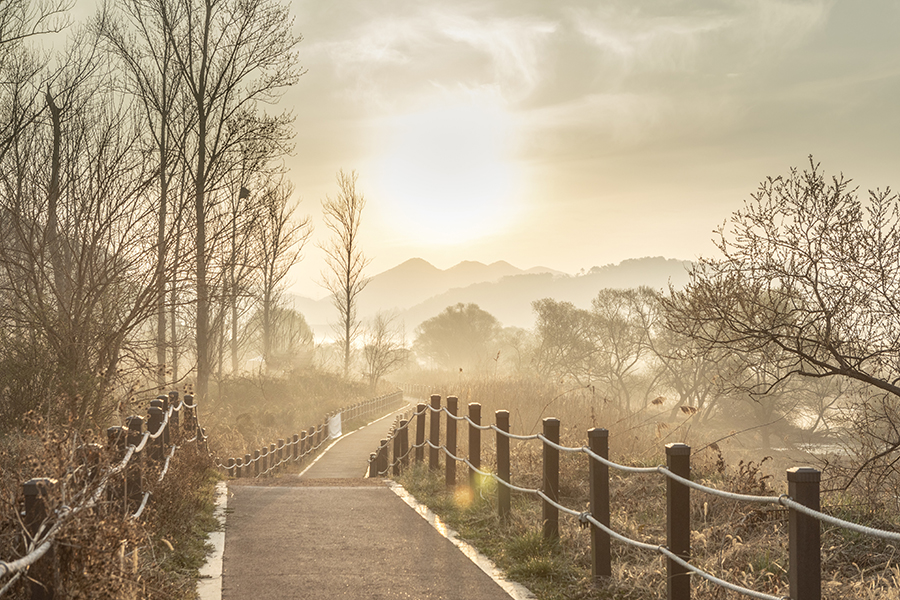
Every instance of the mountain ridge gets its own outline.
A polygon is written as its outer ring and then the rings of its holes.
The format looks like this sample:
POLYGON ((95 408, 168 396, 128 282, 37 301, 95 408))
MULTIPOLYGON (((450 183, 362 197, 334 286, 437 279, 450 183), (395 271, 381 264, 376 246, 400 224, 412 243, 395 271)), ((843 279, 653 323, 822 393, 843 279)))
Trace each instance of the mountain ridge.
MULTIPOLYGON (((456 303, 474 303, 495 316, 504 326, 533 327, 532 301, 548 297, 570 302, 580 307, 589 308, 591 299, 603 288, 627 288, 645 285, 662 290, 670 284, 679 289, 686 283, 691 262, 661 257, 644 257, 591 268, 588 272, 571 275, 543 267, 533 267, 524 271, 503 260, 488 264, 475 261, 463 261, 443 271, 422 258, 412 258, 370 278, 369 283, 360 296, 358 314, 364 322, 380 311, 394 312, 403 323, 411 334, 420 323, 456 303)), ((296 309, 302 313, 319 338, 329 336, 330 330, 329 321, 334 319, 334 309, 330 298, 315 300, 299 296, 290 296, 296 309)))

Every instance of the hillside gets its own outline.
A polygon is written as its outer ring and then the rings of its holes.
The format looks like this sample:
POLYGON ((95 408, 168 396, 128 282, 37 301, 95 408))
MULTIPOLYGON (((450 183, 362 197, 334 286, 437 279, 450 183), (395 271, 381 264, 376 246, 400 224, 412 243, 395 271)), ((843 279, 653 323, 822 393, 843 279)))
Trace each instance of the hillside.
MULTIPOLYGON (((394 311, 403 321, 411 334, 421 322, 439 313, 446 307, 460 302, 475 303, 498 318, 503 326, 533 327, 532 301, 549 297, 587 308, 600 289, 646 286, 661 290, 669 286, 682 287, 687 281, 690 262, 659 257, 626 260, 618 264, 592 268, 588 272, 574 276, 541 267, 523 270, 501 260, 489 265, 468 260, 443 271, 422 259, 414 258, 373 277, 360 297, 359 315, 364 321, 380 310, 394 311)), ((319 337, 330 334, 329 321, 333 319, 334 311, 329 299, 317 300, 293 296, 294 307, 302 312, 319 337)))

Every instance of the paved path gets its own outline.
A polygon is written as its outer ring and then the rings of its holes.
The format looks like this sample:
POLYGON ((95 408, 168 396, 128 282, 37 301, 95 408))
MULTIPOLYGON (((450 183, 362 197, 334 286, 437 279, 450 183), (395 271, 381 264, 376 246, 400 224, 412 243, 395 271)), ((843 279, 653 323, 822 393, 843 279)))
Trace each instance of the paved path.
POLYGON ((378 479, 364 479, 368 456, 391 426, 392 417, 342 438, 301 476, 284 476, 266 481, 265 487, 246 480, 230 481, 224 559, 223 600, 359 599, 490 600, 510 600, 505 591, 378 479))

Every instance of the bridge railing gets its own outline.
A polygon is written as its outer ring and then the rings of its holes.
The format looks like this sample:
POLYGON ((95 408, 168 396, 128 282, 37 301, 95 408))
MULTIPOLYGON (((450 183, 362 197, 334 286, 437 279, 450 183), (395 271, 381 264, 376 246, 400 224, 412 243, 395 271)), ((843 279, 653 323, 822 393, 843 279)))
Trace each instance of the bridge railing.
POLYGON ((282 438, 258 449, 241 457, 231 457, 224 460, 216 458, 214 462, 218 468, 235 478, 261 478, 270 477, 286 468, 289 464, 299 462, 315 454, 331 440, 339 436, 343 426, 352 422, 367 421, 377 416, 381 416, 390 408, 400 405, 403 401, 403 391, 397 391, 357 403, 325 415, 320 422, 306 430, 294 434, 286 440, 282 438))
POLYGON ((546 539, 559 540, 559 512, 577 519, 580 524, 590 528, 593 577, 598 580, 611 575, 611 540, 665 556, 667 564, 667 599, 672 600, 689 600, 691 595, 691 575, 697 575, 717 586, 754 598, 766 600, 821 600, 821 560, 820 521, 865 535, 900 543, 900 533, 872 528, 837 518, 820 511, 820 471, 806 466, 787 469, 788 493, 777 496, 758 496, 728 492, 690 481, 690 446, 680 443, 666 444, 666 466, 632 467, 610 461, 608 449, 609 431, 601 428, 590 429, 585 447, 560 446, 560 421, 554 418, 544 418, 542 434, 520 435, 509 433, 509 412, 496 410, 494 424, 482 425, 480 403, 470 403, 466 417, 458 415, 458 398, 449 395, 443 407, 440 395, 431 395, 429 404, 420 403, 413 414, 398 420, 391 434, 370 457, 370 477, 397 474, 407 464, 413 451, 416 463, 424 463, 424 449, 429 449, 428 468, 440 470, 439 457, 444 454, 445 481, 448 487, 457 485, 456 464, 462 462, 469 470, 468 484, 474 491, 479 476, 497 481, 497 506, 500 519, 508 519, 511 510, 510 491, 539 497, 542 504, 542 534, 546 539), (726 581, 690 564, 691 490, 743 502, 777 505, 787 508, 789 516, 789 576, 790 596, 776 596, 754 590, 726 581), (666 477, 666 542, 657 544, 645 543, 619 534, 610 527, 609 468, 635 474, 654 474, 666 477), (580 511, 561 505, 559 494, 559 458, 561 453, 585 454, 589 459, 590 511, 580 511), (542 487, 528 488, 513 485, 510 476, 510 440, 537 441, 542 445, 542 487), (496 436, 496 473, 481 470, 481 431, 493 431, 496 436), (468 426, 468 454, 460 457, 456 447, 457 425, 463 422, 468 426), (415 420, 415 443, 409 444, 409 428, 415 420), (442 414, 445 418, 444 443, 440 443, 442 414), (427 440, 425 421, 429 415, 430 419, 427 440))

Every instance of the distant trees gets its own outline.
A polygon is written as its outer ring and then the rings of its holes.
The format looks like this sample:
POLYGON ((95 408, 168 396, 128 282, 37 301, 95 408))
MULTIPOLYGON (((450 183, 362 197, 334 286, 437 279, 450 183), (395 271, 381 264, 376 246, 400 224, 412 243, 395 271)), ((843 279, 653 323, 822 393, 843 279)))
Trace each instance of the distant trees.
POLYGON ((398 323, 395 316, 384 312, 379 312, 374 317, 364 336, 364 342, 363 351, 365 363, 364 375, 368 380, 373 394, 376 394, 379 381, 388 374, 401 368, 408 360, 409 351, 406 346, 405 333, 402 323, 398 323))
POLYGON ((326 269, 322 275, 323 285, 331 294, 332 301, 338 312, 338 320, 333 328, 342 351, 343 373, 346 378, 350 371, 352 346, 360 333, 360 322, 357 315, 358 297, 368 283, 363 271, 369 263, 360 246, 360 235, 361 217, 365 202, 364 195, 355 188, 358 176, 355 170, 347 174, 342 169, 337 175, 339 194, 335 197, 326 196, 322 203, 325 223, 332 235, 331 239, 319 246, 325 251, 326 269))
POLYGON ((534 302, 538 343, 535 358, 537 370, 547 376, 563 380, 569 379, 580 386, 595 386, 605 398, 628 410, 632 408, 632 397, 636 392, 645 401, 658 374, 647 366, 652 359, 651 335, 655 333, 655 316, 658 305, 658 294, 647 288, 624 290, 604 289, 593 299, 591 310, 579 309, 569 303, 546 299, 534 302))
POLYGON ((258 356, 265 370, 278 369, 282 370, 311 364, 314 352, 314 335, 303 315, 297 311, 277 304, 265 316, 261 307, 247 320, 242 338, 243 342, 240 347, 254 359, 258 356), (267 319, 269 325, 263 325, 267 319))
POLYGON ((495 317, 475 304, 459 304, 448 307, 438 315, 421 323, 416 330, 414 349, 419 355, 429 358, 442 367, 456 370, 475 371, 487 368, 489 360, 494 358, 498 351, 497 339, 502 327, 495 317))

